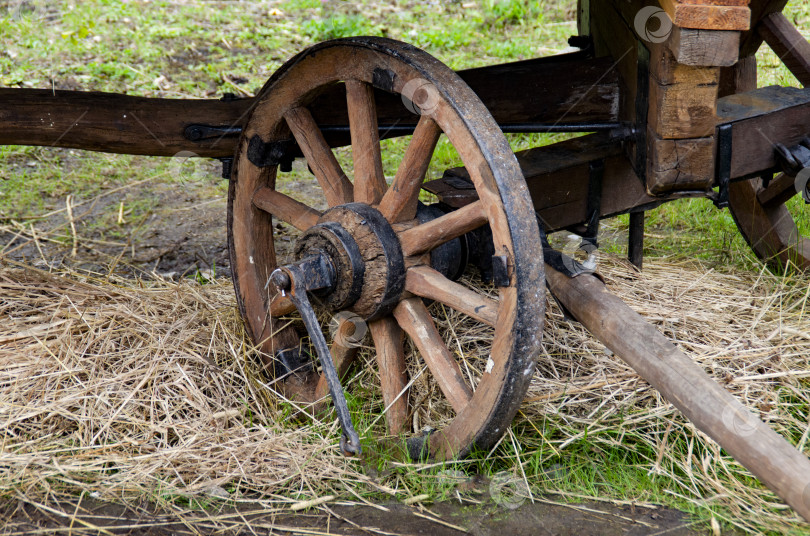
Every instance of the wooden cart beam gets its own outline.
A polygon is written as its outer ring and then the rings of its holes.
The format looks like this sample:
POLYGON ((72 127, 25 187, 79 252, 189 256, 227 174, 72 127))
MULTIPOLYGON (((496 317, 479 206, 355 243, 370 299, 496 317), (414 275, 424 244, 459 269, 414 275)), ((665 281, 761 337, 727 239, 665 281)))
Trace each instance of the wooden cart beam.
POLYGON ((602 282, 594 276, 584 274, 571 279, 546 264, 546 280, 551 291, 564 307, 597 338, 628 364, 686 416, 699 429, 709 436, 771 489, 805 519, 810 521, 810 461, 803 455, 741 404, 738 400, 709 377, 704 371, 652 326, 617 297, 608 292, 602 282))
MULTIPOLYGON (((622 143, 605 134, 593 134, 515 153, 527 183, 535 209, 547 232, 584 225, 588 220, 588 192, 590 185, 590 163, 599 161, 603 163, 604 170, 601 180, 601 199, 599 207, 600 217, 605 218, 632 211, 651 209, 666 201, 679 197, 704 196, 706 191, 690 191, 664 196, 650 196, 635 173, 622 148, 622 143)), ((442 178, 425 184, 424 189, 438 196, 441 201, 457 209, 474 201, 477 197, 466 169, 460 167, 447 170, 442 178)))
MULTIPOLYGON (((204 139, 197 141, 188 140, 185 129, 196 124, 239 129, 245 122, 254 103, 253 99, 229 101, 144 98, 107 93, 19 89, 0 89, 0 144, 38 145, 84 149, 116 153, 173 156, 182 151, 189 151, 205 157, 232 157, 238 136, 234 133, 222 136, 214 132, 204 139)), ((588 59, 580 53, 575 53, 460 71, 460 75, 480 97, 499 124, 515 124, 608 123, 618 121, 618 78, 610 58, 588 59)), ((337 86, 320 95, 310 108, 318 125, 348 125, 345 91, 337 86)), ((416 124, 418 116, 407 110, 399 96, 376 89, 375 96, 379 124, 403 127, 416 124)), ((332 147, 350 144, 350 135, 347 131, 325 135, 332 147)), ((385 138, 403 134, 402 130, 381 134, 385 138)))
POLYGON ((750 177, 770 170, 777 171, 774 155, 774 146, 779 143, 790 147, 810 134, 810 88, 801 88, 774 86, 770 86, 743 93, 727 96, 718 100, 719 126, 731 125, 730 178, 735 179, 750 177))

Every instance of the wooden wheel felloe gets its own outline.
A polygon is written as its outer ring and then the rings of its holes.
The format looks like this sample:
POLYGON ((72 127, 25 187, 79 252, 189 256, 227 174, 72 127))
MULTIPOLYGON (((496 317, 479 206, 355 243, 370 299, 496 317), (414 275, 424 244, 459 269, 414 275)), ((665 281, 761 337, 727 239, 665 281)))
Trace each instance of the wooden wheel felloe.
MULTIPOLYGON (((319 44, 299 54, 272 76, 261 92, 237 148, 229 195, 229 244, 237 298, 246 326, 285 393, 307 402, 315 402, 328 391, 325 379, 301 358, 299 333, 280 317, 293 311, 289 297, 276 293, 269 276, 278 267, 316 252, 326 257, 334 270, 332 285, 318 292, 317 299, 331 315, 356 315, 367 322, 377 365, 388 433, 405 437, 411 450, 441 459, 467 455, 473 448, 491 448, 508 428, 531 380, 541 337, 544 307, 544 276, 541 243, 533 209, 518 163, 499 128, 479 99, 453 71, 422 51, 403 43, 379 38, 349 38, 319 44), (443 132, 469 171, 480 201, 454 212, 427 217, 418 197, 435 145, 443 132), (442 249, 445 255, 470 231, 485 224, 491 229, 496 260, 502 268, 497 300, 455 282, 444 263, 431 262, 432 254, 442 249), (475 375, 463 373, 454 346, 444 342, 425 300, 441 303, 495 329, 490 352, 475 375), (421 116, 390 186, 384 177, 374 97, 375 89, 398 94, 421 116), (454 412, 451 419, 429 434, 412 429, 413 401, 409 401, 405 337, 410 337, 421 361, 454 412), (327 86, 344 85, 352 144, 353 172, 348 176, 334 155, 308 107, 327 86), (329 209, 323 212, 276 190, 278 163, 295 140, 319 184, 329 209), (274 244, 274 217, 302 231, 292 258, 279 259, 274 244)), ((346 372, 357 350, 341 344, 343 337, 335 337, 330 350, 338 374, 346 372)))
POLYGON ((794 184, 794 178, 781 173, 765 189, 755 180, 743 181, 731 184, 729 190, 729 208, 741 233, 758 258, 765 261, 774 262, 784 265, 791 263, 804 271, 810 269, 810 240, 799 233, 793 216, 785 205, 786 201, 797 194, 794 184))
MULTIPOLYGON (((789 262, 803 270, 810 270, 810 240, 800 235, 793 217, 784 203, 798 193, 794 183, 794 178, 784 174, 779 174, 764 188, 760 181, 750 180, 735 182, 729 185, 729 209, 741 233, 759 259, 784 265, 789 262)), ((729 78, 735 80, 736 84, 728 89, 731 93, 739 93, 756 89, 757 83, 756 59, 754 55, 740 60, 736 66, 731 68, 736 74, 729 78)))

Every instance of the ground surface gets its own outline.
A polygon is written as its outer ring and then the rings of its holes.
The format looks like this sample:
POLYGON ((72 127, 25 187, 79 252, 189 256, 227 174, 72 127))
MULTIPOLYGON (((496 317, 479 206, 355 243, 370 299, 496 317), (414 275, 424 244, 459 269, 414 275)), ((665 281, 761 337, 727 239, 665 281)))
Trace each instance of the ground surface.
POLYGON ((491 504, 469 506, 447 503, 417 507, 394 503, 386 503, 369 506, 358 505, 348 506, 337 505, 296 514, 270 510, 258 504, 245 504, 212 512, 206 516, 180 518, 169 513, 157 513, 153 505, 146 504, 127 508, 117 504, 103 503, 91 499, 65 508, 53 507, 47 511, 28 504, 6 505, 6 525, 0 534, 23 534, 36 532, 86 534, 90 532, 152 536, 162 536, 206 533, 216 530, 221 534, 338 534, 380 534, 453 536, 466 533, 478 536, 648 536, 652 535, 689 536, 708 533, 696 529, 683 513, 671 509, 628 506, 617 507, 591 501, 573 505, 549 504, 542 498, 537 502, 510 509, 491 504))

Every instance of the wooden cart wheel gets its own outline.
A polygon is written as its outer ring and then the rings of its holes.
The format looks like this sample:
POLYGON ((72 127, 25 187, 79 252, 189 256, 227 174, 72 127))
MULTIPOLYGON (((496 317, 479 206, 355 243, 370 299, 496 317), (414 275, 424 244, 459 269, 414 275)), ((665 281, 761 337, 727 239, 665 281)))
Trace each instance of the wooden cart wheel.
MULTIPOLYGON (((507 429, 528 388, 539 349, 545 305, 542 249, 533 209, 521 171, 505 137, 479 99, 454 72, 423 51, 406 44, 382 38, 348 38, 317 44, 296 56, 275 73, 261 91, 236 151, 229 195, 229 246, 237 300, 249 333, 278 375, 295 366, 300 334, 278 317, 291 312, 290 301, 268 285, 270 273, 289 260, 275 258, 273 216, 303 232, 296 245, 298 258, 314 244, 328 251, 338 282, 318 299, 332 315, 356 314, 367 321, 376 354, 388 433, 407 438, 409 450, 442 459, 467 455, 472 448, 491 448, 507 429), (485 223, 492 229, 496 260, 504 271, 497 301, 460 284, 431 266, 431 252, 485 223), (469 171, 480 200, 462 209, 443 215, 417 218, 418 197, 436 142, 443 131, 469 171), (404 96, 421 117, 390 187, 383 173, 373 88, 404 96), (445 344, 423 298, 441 303, 495 329, 490 352, 476 373, 462 372, 454 346, 445 344), (403 332, 411 339, 421 359, 455 414, 430 432, 412 430, 403 332), (353 183, 339 164, 307 106, 328 87, 341 82, 345 87, 353 156, 353 183), (294 138, 320 186, 329 209, 322 212, 275 190, 278 163, 294 138)), ((324 379, 312 369, 306 373, 289 373, 277 379, 285 393, 313 402, 328 393, 324 379)), ((339 373, 345 371, 356 352, 335 337, 330 350, 339 373)))
POLYGON ((765 189, 758 180, 753 180, 731 183, 729 190, 729 209, 741 233, 758 258, 764 261, 784 265, 789 262, 803 270, 810 270, 810 240, 799 233, 793 216, 785 205, 786 201, 797 194, 794 184, 794 178, 780 173, 765 189))
MULTIPOLYGON (((768 188, 763 188, 761 182, 756 179, 732 183, 729 187, 729 209, 741 233, 758 258, 771 263, 785 265, 789 262, 803 270, 810 270, 810 240, 800 235, 794 220, 785 203, 797 193, 793 178, 784 174, 779 174, 769 183, 768 188)), ((736 66, 729 68, 727 79, 732 82, 720 95, 750 91, 757 88, 757 66, 756 57, 752 55, 741 59, 736 66)))

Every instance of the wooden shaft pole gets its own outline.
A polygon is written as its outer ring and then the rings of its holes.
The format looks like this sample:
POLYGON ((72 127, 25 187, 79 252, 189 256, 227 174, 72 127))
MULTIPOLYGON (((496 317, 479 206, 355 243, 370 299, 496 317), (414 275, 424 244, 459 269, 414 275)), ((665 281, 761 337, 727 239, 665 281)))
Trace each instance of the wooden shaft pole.
POLYGON ((701 430, 708 435, 770 488, 806 520, 810 520, 810 461, 779 435, 745 408, 738 400, 713 380, 685 354, 617 297, 608 292, 600 280, 590 274, 569 278, 546 265, 546 276, 551 292, 592 334, 632 367, 701 430))

